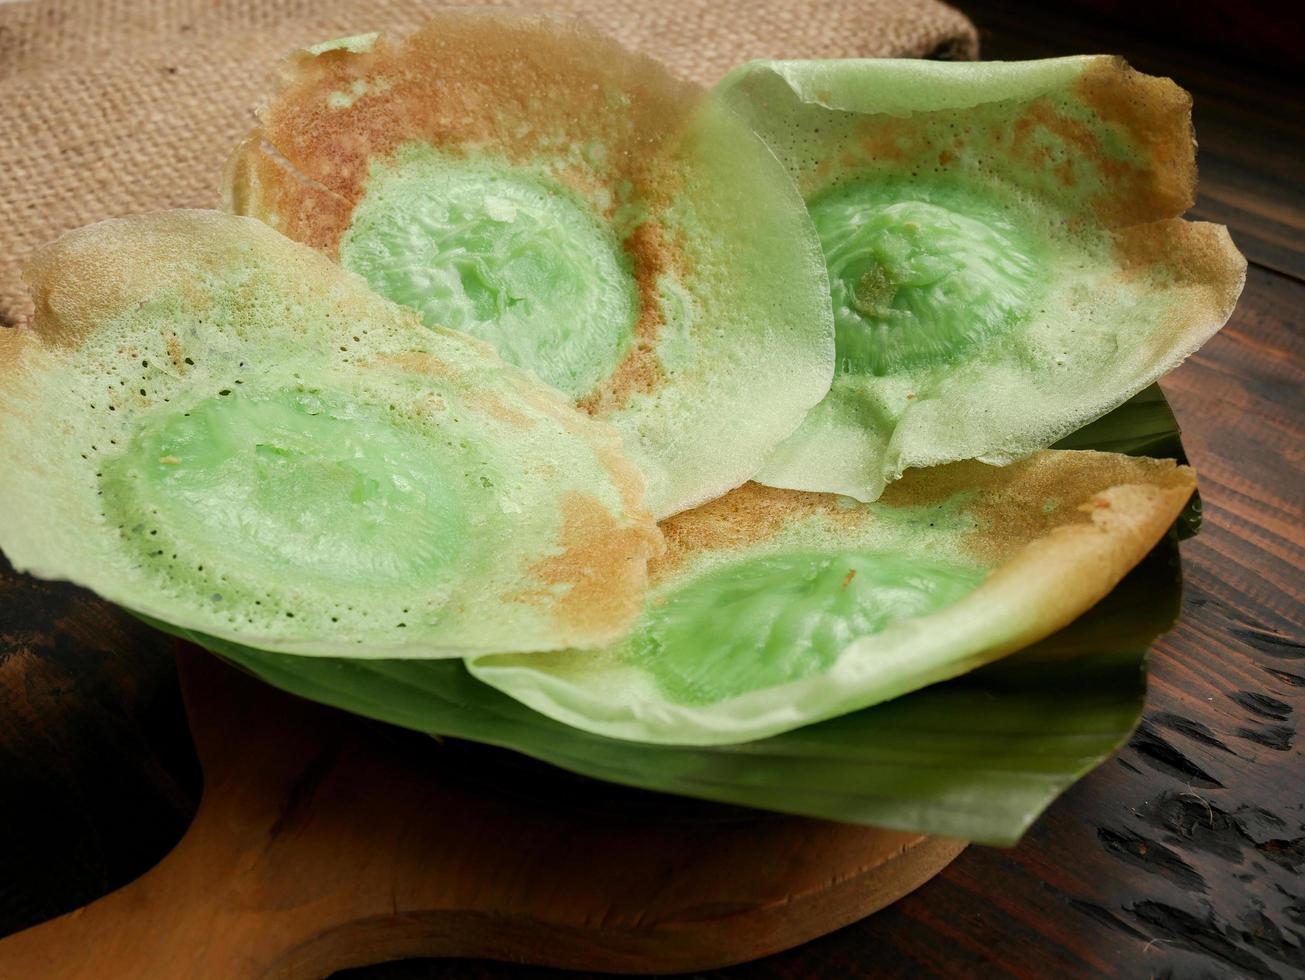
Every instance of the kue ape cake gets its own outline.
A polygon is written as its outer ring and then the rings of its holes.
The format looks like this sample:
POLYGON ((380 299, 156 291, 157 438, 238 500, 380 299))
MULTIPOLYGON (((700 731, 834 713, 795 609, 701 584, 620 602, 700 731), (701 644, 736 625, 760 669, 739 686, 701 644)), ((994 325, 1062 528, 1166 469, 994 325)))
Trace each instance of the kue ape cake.
POLYGON ((747 485, 711 503, 663 522, 668 552, 652 563, 648 605, 630 637, 603 650, 472 658, 471 673, 547 715, 588 731, 637 741, 707 745, 750 741, 863 708, 969 671, 1031 644, 1068 624, 1102 598, 1161 539, 1196 487, 1192 470, 1164 461, 1085 451, 1045 451, 1005 468, 969 461, 912 473, 870 505, 849 498, 747 485))
POLYGON ((1026 62, 958 64, 886 60, 753 62, 735 69, 716 88, 747 118, 792 175, 808 204, 827 261, 837 336, 836 373, 830 393, 766 464, 757 479, 775 486, 842 493, 872 501, 907 469, 972 458, 1003 464, 1049 445, 1114 408, 1176 366, 1227 321, 1244 280, 1245 263, 1222 226, 1178 218, 1194 202, 1195 166, 1189 95, 1171 81, 1139 74, 1114 57, 1075 57, 1026 62))
POLYGON ((383 295, 419 310, 425 322, 471 332, 623 432, 630 456, 647 477, 649 507, 660 518, 705 501, 747 480, 828 389, 834 365, 832 319, 819 244, 792 183, 760 139, 700 87, 672 78, 659 64, 571 21, 497 13, 448 11, 401 41, 373 35, 312 47, 286 62, 282 87, 259 111, 259 125, 234 153, 226 172, 227 208, 259 218, 360 273, 383 295))
POLYGON ((0 546, 17 569, 79 583, 161 626, 294 654, 360 657, 452 657, 491 649, 545 650, 616 641, 642 607, 648 555, 660 549, 660 538, 642 502, 640 476, 621 454, 619 436, 472 337, 422 326, 415 314, 372 293, 359 278, 254 220, 208 211, 174 211, 108 221, 69 233, 39 254, 28 270, 37 310, 33 329, 0 330, 0 454, 0 546))

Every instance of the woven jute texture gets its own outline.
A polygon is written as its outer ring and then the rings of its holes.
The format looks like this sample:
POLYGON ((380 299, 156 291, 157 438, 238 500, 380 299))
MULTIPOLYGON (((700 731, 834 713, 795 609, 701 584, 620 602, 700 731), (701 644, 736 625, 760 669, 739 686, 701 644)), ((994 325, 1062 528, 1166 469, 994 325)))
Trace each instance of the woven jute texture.
MULTIPOLYGON (((0 0, 0 326, 19 323, 31 313, 20 265, 35 248, 71 228, 108 217, 159 208, 215 206, 219 173, 230 147, 251 125, 251 110, 270 83, 277 59, 289 50, 325 39, 379 29, 399 33, 413 29, 432 11, 450 3, 393 0, 0 0)), ((977 41, 973 27, 958 11, 932 0, 548 0, 534 8, 579 16, 633 48, 659 58, 683 76, 708 84, 738 62, 764 57, 976 57, 977 41)), ((503 5, 521 9, 529 5, 517 0, 503 5)))

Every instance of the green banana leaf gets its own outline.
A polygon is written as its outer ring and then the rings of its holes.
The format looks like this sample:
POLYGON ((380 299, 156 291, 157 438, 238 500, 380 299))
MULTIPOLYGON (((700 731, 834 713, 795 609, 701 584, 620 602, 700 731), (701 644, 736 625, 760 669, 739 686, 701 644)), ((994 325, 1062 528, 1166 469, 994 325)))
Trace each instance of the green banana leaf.
MULTIPOLYGON (((1180 534, 1196 533, 1200 511, 1190 507, 1173 532, 1096 607, 1065 629, 1018 654, 959 678, 853 714, 756 742, 714 747, 644 745, 592 735, 552 721, 473 679, 459 661, 358 661, 267 653, 187 631, 172 630, 287 692, 407 728, 508 748, 573 772, 618 784, 782 812, 1010 846, 1057 795, 1111 754, 1128 737, 1140 718, 1145 694, 1145 650, 1174 623, 1181 605, 1181 575, 1177 543, 1180 534)), ((1183 458, 1177 424, 1159 388, 1154 386, 1064 441, 1059 446, 1183 458)))

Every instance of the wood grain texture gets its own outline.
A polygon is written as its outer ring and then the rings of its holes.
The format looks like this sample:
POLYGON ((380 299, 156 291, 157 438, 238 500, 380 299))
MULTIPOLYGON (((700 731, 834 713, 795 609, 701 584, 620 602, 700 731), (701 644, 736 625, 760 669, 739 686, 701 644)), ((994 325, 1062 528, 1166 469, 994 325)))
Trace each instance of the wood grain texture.
MULTIPOLYGON (((982 29, 986 58, 1020 58, 1095 51, 1121 52, 1142 70, 1171 75, 1195 94, 1202 181, 1196 216, 1226 222, 1253 264, 1242 301, 1229 327, 1165 382, 1202 481, 1206 529, 1183 546, 1188 582, 1183 620, 1153 653, 1147 719, 1127 749, 1066 793, 1011 852, 972 847, 936 879, 881 913, 799 948, 741 966, 697 974, 706 980, 849 977, 1291 977, 1305 974, 1305 768, 1298 720, 1305 709, 1305 539, 1305 189, 1299 177, 1305 155, 1305 101, 1296 85, 1038 8, 960 0, 982 29)), ((143 871, 179 837, 194 796, 168 662, 126 623, 31 592, 28 609, 54 601, 61 625, 51 642, 3 624, 13 656, 37 656, 51 663, 37 681, 62 692, 57 716, 35 720, 3 764, 19 774, 24 807, 0 804, 0 832, 24 843, 0 851, 0 926, 11 930, 73 907, 143 871), (122 692, 59 655, 75 636, 102 651, 111 635, 131 647, 136 689, 122 692)), ((411 961, 350 971, 339 980, 442 978, 552 980, 572 973, 461 959, 411 961)), ((48 694, 0 685, 1 711, 21 698, 39 704, 48 694)), ((472 753, 466 771, 509 762, 472 753)), ((12 590, 60 589, 24 580, 12 590)))
POLYGON ((8 933, 75 908, 132 879, 159 860, 177 840, 192 818, 201 785, 172 665, 172 641, 77 587, 18 576, 0 559, 0 799, 0 933, 8 933))

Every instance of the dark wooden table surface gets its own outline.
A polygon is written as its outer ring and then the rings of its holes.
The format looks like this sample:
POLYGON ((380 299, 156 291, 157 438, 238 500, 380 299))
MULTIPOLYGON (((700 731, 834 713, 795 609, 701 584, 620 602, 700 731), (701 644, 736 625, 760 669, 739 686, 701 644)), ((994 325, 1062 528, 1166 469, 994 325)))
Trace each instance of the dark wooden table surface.
MULTIPOLYGON (((1195 216, 1226 223, 1251 262, 1245 294, 1229 326, 1163 384, 1184 427, 1187 451, 1201 474, 1205 531, 1183 546, 1188 588, 1181 623, 1153 650, 1147 716, 1126 750, 1067 792, 1012 851, 973 847, 936 880, 873 918, 776 957, 708 974, 713 980, 879 976, 1305 977, 1305 767, 1297 721, 1305 707, 1305 395, 1305 98, 1298 84, 1212 53, 1139 38, 1068 16, 988 2, 963 5, 982 29, 985 58, 1022 58, 1097 51, 1122 52, 1141 70, 1171 75, 1195 94, 1202 192, 1195 216)), ((0 753, 0 930, 11 931, 80 905, 139 874, 172 846, 189 819, 200 789, 164 640, 72 589, 0 574, 0 600, 16 619, 0 628, 0 706, 7 728, 0 753)), ((352 971, 347 980, 562 977, 557 971, 466 961, 415 961, 352 971)))

